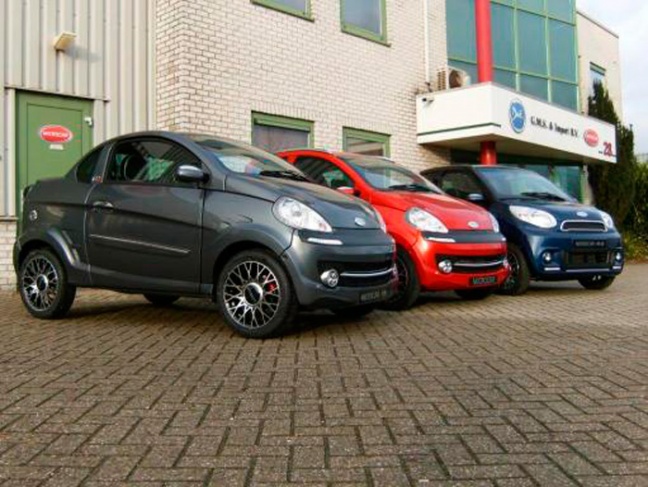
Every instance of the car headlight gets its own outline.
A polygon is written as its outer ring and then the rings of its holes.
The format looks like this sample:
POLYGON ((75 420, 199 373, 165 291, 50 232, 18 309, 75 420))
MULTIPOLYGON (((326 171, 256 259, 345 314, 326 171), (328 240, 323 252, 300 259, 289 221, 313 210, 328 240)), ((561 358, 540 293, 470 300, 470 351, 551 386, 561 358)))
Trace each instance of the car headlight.
POLYGON ((500 233, 500 226, 498 221, 493 214, 489 212, 490 213, 488 213, 492 223, 493 231, 496 233, 500 233))
POLYGON ((615 228, 615 226, 613 218, 608 213, 604 212, 601 211, 601 215, 604 223, 608 230, 611 230, 615 228))
POLYGON ((510 206, 510 211, 517 219, 538 227, 546 229, 550 229, 557 226, 557 221, 555 217, 549 213, 545 211, 523 206, 510 206))
POLYGON ((407 222, 419 230, 422 231, 447 234, 449 232, 447 228, 438 218, 426 211, 415 207, 407 211, 405 217, 407 222))
POLYGON ((273 213, 277 219, 286 225, 292 228, 315 231, 326 233, 332 233, 332 228, 328 222, 318 213, 304 204, 294 199, 287 197, 281 197, 275 203, 273 207, 273 213))

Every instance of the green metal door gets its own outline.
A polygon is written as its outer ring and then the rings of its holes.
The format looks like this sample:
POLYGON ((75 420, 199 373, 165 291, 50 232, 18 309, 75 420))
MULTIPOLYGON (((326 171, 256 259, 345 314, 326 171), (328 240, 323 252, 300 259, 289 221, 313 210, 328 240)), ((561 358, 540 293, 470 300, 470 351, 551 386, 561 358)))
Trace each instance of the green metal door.
POLYGON ((92 101, 56 96, 27 93, 18 93, 17 102, 17 203, 20 216, 22 189, 40 179, 64 176, 80 157, 92 148, 92 101))

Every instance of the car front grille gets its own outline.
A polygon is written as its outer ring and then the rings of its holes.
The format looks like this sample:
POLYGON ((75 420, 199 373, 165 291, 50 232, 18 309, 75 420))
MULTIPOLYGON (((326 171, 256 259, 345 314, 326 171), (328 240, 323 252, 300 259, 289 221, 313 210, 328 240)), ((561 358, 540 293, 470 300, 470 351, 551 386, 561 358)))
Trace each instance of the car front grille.
POLYGON ((502 254, 486 256, 447 256, 441 255, 437 256, 437 264, 442 261, 449 260, 453 263, 453 272, 460 273, 468 273, 472 274, 477 273, 481 273, 494 272, 500 270, 504 265, 506 258, 506 256, 502 254))
POLYGON ((610 267, 612 260, 612 253, 605 251, 571 251, 564 254, 564 267, 569 270, 606 268, 610 267))
POLYGON ((393 257, 390 253, 381 260, 369 262, 320 261, 318 264, 318 271, 320 274, 331 269, 335 269, 340 275, 339 285, 345 287, 366 287, 377 286, 389 283, 392 279, 394 274, 394 262, 393 257))
POLYGON ((607 227, 603 221, 575 220, 566 220, 561 225, 561 230, 565 232, 603 232, 607 231, 607 227))

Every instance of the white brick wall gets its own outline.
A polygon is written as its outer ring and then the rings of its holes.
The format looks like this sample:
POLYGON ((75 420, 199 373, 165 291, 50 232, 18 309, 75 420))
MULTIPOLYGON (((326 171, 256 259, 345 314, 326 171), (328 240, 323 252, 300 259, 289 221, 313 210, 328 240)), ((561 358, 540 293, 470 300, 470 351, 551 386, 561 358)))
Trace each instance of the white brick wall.
POLYGON ((4 220, 0 219, 0 290, 15 290, 16 283, 12 260, 13 246, 15 239, 17 229, 15 220, 4 220))
MULTIPOLYGON (((298 18, 242 0, 159 0, 157 11, 158 125, 165 129, 209 132, 246 141, 251 139, 251 112, 255 111, 315 121, 315 146, 333 149, 342 149, 343 126, 391 134, 392 158, 417 169, 446 162, 447 154, 443 151, 421 148, 416 142, 416 120, 415 95, 426 91, 425 76, 423 4, 421 0, 387 0, 387 24, 389 47, 341 32, 339 0, 312 0, 313 22, 298 18)), ((446 61, 445 0, 429 0, 431 25, 430 34, 431 58, 430 67, 433 72, 446 61)))

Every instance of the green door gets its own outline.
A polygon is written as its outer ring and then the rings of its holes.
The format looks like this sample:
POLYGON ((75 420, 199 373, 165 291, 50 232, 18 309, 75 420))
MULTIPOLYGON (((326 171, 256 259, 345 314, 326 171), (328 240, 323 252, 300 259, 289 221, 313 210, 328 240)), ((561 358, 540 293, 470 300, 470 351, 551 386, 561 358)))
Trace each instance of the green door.
POLYGON ((84 153, 92 149, 92 101, 65 97, 26 93, 19 93, 17 99, 17 200, 19 216, 21 208, 22 189, 40 179, 64 176, 84 153))

